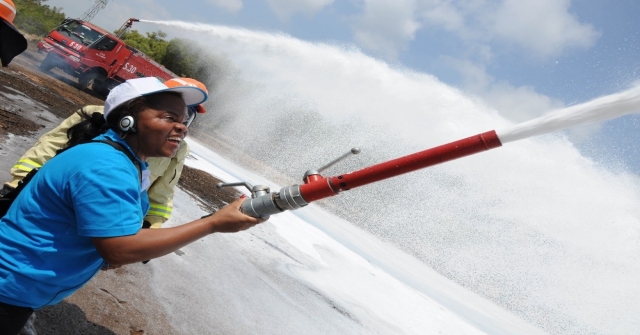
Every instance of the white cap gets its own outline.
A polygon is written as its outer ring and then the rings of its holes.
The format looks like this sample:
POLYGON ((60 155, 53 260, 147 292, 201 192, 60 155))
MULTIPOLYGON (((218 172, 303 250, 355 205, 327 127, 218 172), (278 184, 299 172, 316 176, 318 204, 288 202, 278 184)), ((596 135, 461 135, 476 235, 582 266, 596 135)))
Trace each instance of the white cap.
POLYGON ((184 101, 187 106, 196 105, 201 103, 207 100, 208 96, 206 92, 199 88, 194 86, 183 86, 170 88, 165 85, 155 77, 146 77, 142 78, 130 79, 112 89, 105 100, 104 115, 105 120, 108 117, 109 113, 119 106, 133 99, 155 93, 164 92, 177 92, 181 93, 184 101))

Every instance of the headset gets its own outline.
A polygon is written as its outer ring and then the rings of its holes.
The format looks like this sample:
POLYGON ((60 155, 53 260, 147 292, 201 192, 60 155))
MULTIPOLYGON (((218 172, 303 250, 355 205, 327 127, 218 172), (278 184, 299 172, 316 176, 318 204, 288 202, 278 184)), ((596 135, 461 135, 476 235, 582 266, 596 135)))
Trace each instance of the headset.
POLYGON ((132 115, 129 115, 122 117, 119 122, 119 128, 122 132, 129 133, 135 133, 137 132, 135 119, 132 115))

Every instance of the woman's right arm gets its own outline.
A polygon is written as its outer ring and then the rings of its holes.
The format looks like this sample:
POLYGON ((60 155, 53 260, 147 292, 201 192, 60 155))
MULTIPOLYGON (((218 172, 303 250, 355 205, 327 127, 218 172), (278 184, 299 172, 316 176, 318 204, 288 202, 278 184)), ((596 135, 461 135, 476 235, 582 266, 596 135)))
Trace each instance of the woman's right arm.
POLYGON ((104 260, 111 265, 118 266, 147 260, 163 256, 179 249, 184 246, 213 233, 226 233, 237 232, 248 229, 266 220, 251 217, 244 214, 239 210, 244 199, 239 199, 219 210, 214 214, 186 224, 170 228, 154 229, 141 229, 136 235, 102 238, 92 238, 93 243, 104 260))

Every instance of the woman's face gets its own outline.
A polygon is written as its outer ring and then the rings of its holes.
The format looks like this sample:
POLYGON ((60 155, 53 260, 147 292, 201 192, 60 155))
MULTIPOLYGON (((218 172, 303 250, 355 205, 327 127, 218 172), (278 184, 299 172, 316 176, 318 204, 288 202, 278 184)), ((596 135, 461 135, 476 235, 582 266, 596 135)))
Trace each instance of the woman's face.
POLYGON ((187 117, 186 112, 186 106, 182 98, 177 95, 158 95, 156 104, 159 109, 148 108, 139 113, 137 117, 137 136, 128 137, 133 140, 137 137, 137 148, 135 143, 131 143, 132 149, 137 152, 138 157, 144 160, 150 157, 174 157, 179 147, 181 142, 187 134, 187 128, 184 123, 187 117))

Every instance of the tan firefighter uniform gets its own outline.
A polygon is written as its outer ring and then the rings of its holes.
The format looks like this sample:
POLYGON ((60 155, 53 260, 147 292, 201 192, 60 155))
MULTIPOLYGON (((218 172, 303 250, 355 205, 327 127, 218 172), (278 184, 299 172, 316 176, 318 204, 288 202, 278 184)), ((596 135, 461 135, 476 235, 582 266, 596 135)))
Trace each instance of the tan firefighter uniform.
MULTIPOLYGON (((150 224, 152 228, 158 228, 171 217, 173 204, 174 189, 181 175, 185 159, 189 152, 188 146, 184 140, 174 158, 154 157, 147 160, 149 166, 151 187, 147 190, 150 202, 150 209, 145 218, 150 224)), ((40 137, 36 143, 23 155, 10 171, 13 177, 12 181, 6 184, 11 187, 15 188, 20 180, 30 171, 34 168, 39 168, 56 154, 57 150, 65 147, 68 140, 67 131, 70 127, 82 121, 83 117, 79 114, 80 110, 66 119, 58 126, 40 137)), ((103 113, 103 106, 86 106, 80 109, 90 115, 95 112, 103 113)))

